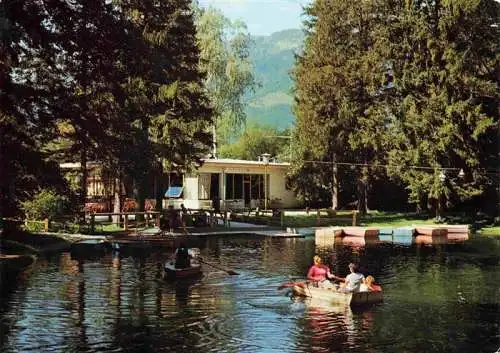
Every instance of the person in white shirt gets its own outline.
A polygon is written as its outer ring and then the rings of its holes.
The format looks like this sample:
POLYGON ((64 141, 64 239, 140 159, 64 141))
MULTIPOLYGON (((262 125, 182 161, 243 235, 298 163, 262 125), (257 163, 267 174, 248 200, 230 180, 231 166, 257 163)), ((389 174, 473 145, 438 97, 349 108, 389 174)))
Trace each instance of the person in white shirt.
POLYGON ((351 262, 348 266, 350 270, 350 274, 346 276, 345 281, 341 286, 339 290, 339 291, 348 292, 357 292, 360 290, 360 286, 363 282, 364 278, 363 274, 357 272, 357 265, 351 262))

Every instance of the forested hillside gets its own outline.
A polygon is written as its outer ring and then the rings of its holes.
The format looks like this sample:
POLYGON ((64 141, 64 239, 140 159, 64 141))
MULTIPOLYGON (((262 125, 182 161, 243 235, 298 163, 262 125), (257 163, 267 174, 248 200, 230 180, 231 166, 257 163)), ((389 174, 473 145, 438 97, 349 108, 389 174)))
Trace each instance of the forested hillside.
POLYGON ((254 37, 254 42, 250 50, 250 54, 254 67, 254 73, 258 86, 255 91, 248 94, 248 104, 246 110, 248 122, 268 125, 280 128, 286 128, 291 126, 295 119, 291 110, 293 98, 292 91, 293 83, 291 79, 290 72, 294 64, 294 55, 302 45, 304 35, 301 29, 291 29, 274 33, 269 36, 260 36, 254 37))

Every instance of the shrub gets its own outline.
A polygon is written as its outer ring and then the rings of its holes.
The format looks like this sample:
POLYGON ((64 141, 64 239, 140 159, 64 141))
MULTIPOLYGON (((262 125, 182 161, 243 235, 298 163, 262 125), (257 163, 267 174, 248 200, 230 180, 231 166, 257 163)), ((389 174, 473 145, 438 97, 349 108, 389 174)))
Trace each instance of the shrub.
POLYGON ((146 200, 145 201, 145 211, 151 211, 155 210, 156 204, 156 200, 148 199, 146 200))
POLYGON ((86 212, 95 213, 99 213, 108 212, 107 202, 88 202, 86 203, 85 204, 85 210, 86 212))
POLYGON ((65 196, 59 195, 51 189, 43 189, 35 195, 33 199, 22 202, 21 207, 24 212, 27 219, 38 220, 46 218, 53 219, 58 216, 63 215, 65 210, 69 205, 68 200, 65 196))
POLYGON ((136 210, 136 203, 135 199, 126 199, 122 208, 122 212, 132 212, 136 210))

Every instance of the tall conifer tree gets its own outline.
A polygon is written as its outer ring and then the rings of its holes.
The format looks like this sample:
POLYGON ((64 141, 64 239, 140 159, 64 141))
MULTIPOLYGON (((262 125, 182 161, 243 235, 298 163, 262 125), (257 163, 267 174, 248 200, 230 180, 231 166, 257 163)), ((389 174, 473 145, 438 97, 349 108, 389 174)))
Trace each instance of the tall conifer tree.
POLYGON ((386 56, 394 63, 395 87, 395 99, 389 107, 395 118, 391 137, 395 145, 389 153, 392 174, 402 178, 409 187, 411 200, 423 208, 427 205, 440 211, 446 201, 448 207, 482 193, 494 182, 487 170, 493 171, 496 166, 498 149, 499 75, 500 62, 498 58, 500 33, 499 28, 500 4, 492 0, 472 1, 410 1, 391 7, 391 21, 387 23, 386 34, 380 37, 385 43, 386 56), (463 177, 459 170, 465 171, 463 177))
MULTIPOLYGON (((374 7, 370 1, 348 2, 332 0, 318 0, 305 10, 310 20, 306 23, 308 31, 304 52, 298 59, 295 72, 296 92, 297 138, 309 158, 319 160, 318 168, 328 168, 330 173, 320 173, 329 177, 321 183, 330 186, 332 197, 332 209, 338 208, 339 180, 339 168, 345 168, 341 162, 352 162, 360 164, 373 163, 377 155, 374 143, 362 128, 370 126, 370 107, 375 99, 375 95, 381 84, 381 61, 376 52, 372 52, 374 28, 378 17, 373 15, 374 7)), ((367 195, 368 173, 366 168, 349 169, 349 173, 357 179, 358 210, 365 212, 367 208, 367 195)))

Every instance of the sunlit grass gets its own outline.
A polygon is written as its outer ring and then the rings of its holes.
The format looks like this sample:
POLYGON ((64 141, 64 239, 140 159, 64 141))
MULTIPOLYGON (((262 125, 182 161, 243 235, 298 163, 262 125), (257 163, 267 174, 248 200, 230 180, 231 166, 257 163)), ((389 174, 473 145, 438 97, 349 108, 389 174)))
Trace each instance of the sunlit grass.
MULTIPOLYGON (((285 217, 255 216, 249 216, 239 220, 258 223, 273 226, 296 227, 339 226, 351 226, 353 223, 353 211, 340 211, 333 215, 326 215, 328 213, 321 211, 319 218, 316 209, 308 214, 289 215, 285 212, 285 217)), ((390 213, 373 211, 364 216, 356 215, 358 226, 375 227, 381 228, 386 227, 398 227, 411 226, 417 224, 435 224, 435 217, 429 218, 427 214, 407 213, 390 213)))
POLYGON ((120 226, 116 224, 103 224, 102 227, 102 231, 107 232, 115 232, 122 231, 125 229, 120 226))
POLYGON ((491 227, 486 227, 481 229, 481 234, 487 235, 491 235, 500 236, 500 226, 495 226, 491 227))

